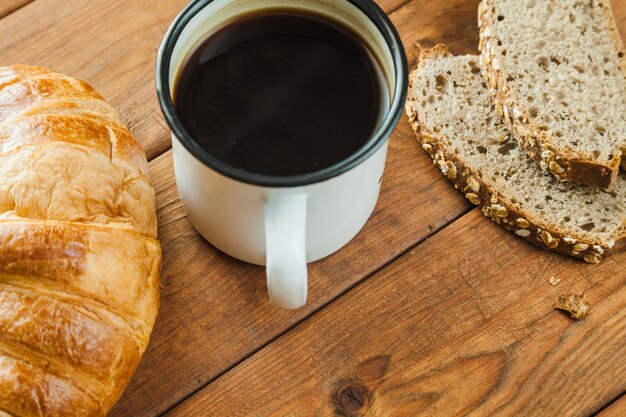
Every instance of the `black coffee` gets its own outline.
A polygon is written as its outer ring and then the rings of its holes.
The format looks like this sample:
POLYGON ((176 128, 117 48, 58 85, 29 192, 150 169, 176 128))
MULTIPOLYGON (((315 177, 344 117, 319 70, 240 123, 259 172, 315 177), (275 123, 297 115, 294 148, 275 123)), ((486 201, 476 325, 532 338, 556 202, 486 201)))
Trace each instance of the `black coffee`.
POLYGON ((184 65, 178 79, 174 100, 177 113, 186 129, 196 142, 212 155, 232 166, 253 173, 281 176, 310 173, 330 166, 350 156, 362 147, 371 136, 387 109, 388 92, 379 64, 359 37, 339 24, 311 15, 283 11, 247 16, 221 29, 202 42, 184 65))

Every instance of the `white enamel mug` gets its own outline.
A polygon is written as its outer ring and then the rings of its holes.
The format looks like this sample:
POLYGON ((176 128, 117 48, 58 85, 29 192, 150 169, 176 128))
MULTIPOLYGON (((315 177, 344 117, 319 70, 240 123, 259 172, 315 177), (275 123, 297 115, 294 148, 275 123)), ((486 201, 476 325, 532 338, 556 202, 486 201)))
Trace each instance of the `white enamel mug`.
POLYGON ((299 308, 307 302, 307 264, 332 254, 350 241, 362 228, 373 211, 379 194, 385 162, 389 135, 399 120, 406 96, 407 82, 407 62, 400 38, 385 14, 370 0, 198 0, 191 2, 178 16, 167 33, 158 55, 157 70, 157 92, 164 115, 173 133, 172 139, 175 173, 178 190, 191 222, 200 234, 218 249, 235 258, 257 265, 266 265, 269 296, 273 305, 284 308, 299 308), (306 12, 324 16, 345 26, 361 36, 380 63, 389 87, 389 108, 374 134, 355 154, 328 168, 309 174, 294 176, 269 176, 246 172, 226 164, 203 150, 185 130, 174 109, 172 96, 178 74, 190 53, 207 36, 243 15, 277 9, 306 12))

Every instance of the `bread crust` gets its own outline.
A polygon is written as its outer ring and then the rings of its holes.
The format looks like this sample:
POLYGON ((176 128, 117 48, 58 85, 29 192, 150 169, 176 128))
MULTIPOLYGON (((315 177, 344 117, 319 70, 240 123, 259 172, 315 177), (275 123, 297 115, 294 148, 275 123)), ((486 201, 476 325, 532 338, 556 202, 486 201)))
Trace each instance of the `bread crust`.
POLYGON ((156 236, 155 192, 150 179, 146 157, 140 145, 120 120, 115 110, 88 84, 40 67, 0 67, 0 411, 1 415, 52 417, 59 416, 104 417, 122 395, 147 347, 159 307, 159 276, 161 264, 161 248, 156 236))
POLYGON ((131 133, 121 122, 117 113, 93 88, 86 83, 41 67, 14 66, 0 68, 0 219, 30 219, 95 222, 106 224, 120 224, 154 237, 157 233, 154 189, 151 182, 145 153, 131 133))
MULTIPOLYGON (((562 254, 572 256, 590 263, 599 263, 613 247, 615 242, 607 244, 589 239, 583 236, 573 236, 567 235, 542 221, 520 210, 506 197, 480 178, 479 174, 451 149, 446 146, 444 140, 421 123, 416 110, 415 98, 409 93, 406 108, 407 116, 421 146, 431 157, 434 163, 448 179, 454 183, 455 188, 461 191, 472 204, 479 206, 484 215, 500 226, 531 243, 542 248, 562 254)), ((419 55, 418 67, 409 79, 409 92, 412 92, 412 85, 415 74, 419 72, 426 60, 451 56, 446 46, 441 43, 430 49, 421 51, 419 55)))
MULTIPOLYGON (((482 0, 478 8, 479 42, 480 58, 488 88, 496 106, 497 113, 505 122, 509 130, 528 155, 539 163, 541 168, 550 173, 561 181, 572 181, 583 184, 609 189, 617 179, 621 164, 626 164, 622 157, 623 149, 616 151, 612 159, 605 164, 587 159, 585 155, 566 150, 557 149, 553 144, 559 141, 553 140, 552 132, 541 129, 539 125, 531 120, 525 107, 520 105, 514 91, 510 88, 506 74, 502 69, 500 57, 504 46, 499 46, 495 28, 494 0, 482 0)), ((620 53, 620 67, 626 77, 626 61, 623 46, 611 9, 610 2, 602 3, 602 7, 616 52, 620 53)))

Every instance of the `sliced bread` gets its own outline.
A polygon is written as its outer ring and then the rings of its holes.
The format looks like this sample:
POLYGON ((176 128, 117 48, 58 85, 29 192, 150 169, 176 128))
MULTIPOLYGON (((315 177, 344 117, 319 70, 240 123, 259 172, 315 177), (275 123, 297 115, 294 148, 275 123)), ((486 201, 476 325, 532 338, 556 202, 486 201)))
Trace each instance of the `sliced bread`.
POLYGON ((626 112, 626 69, 623 47, 611 9, 610 0, 483 0, 479 8, 481 62, 486 70, 485 75, 499 114, 503 117, 517 140, 542 167, 560 179, 608 188, 616 181, 623 154, 626 150, 626 125, 623 119, 626 112))
POLYGON ((445 46, 438 45, 432 49, 421 52, 417 70, 411 76, 406 112, 422 146, 431 156, 438 167, 472 203, 481 207, 483 213, 504 228, 537 245, 593 263, 598 263, 614 244, 626 236, 626 180, 619 178, 611 192, 595 187, 589 187, 570 182, 561 182, 540 168, 509 135, 505 125, 498 116, 481 74, 478 56, 451 56, 445 46))

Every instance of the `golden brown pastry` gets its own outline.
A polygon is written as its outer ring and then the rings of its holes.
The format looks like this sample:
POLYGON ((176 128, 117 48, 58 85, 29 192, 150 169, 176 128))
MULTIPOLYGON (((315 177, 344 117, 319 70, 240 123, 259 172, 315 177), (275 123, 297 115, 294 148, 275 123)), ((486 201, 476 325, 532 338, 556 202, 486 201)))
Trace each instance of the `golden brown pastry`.
POLYGON ((0 67, 0 416, 104 416, 122 394, 147 346, 158 310, 158 281, 161 259, 160 245, 156 238, 155 197, 144 152, 113 109, 95 90, 85 83, 39 67, 0 67))

